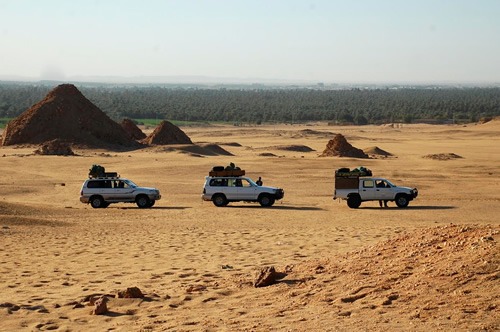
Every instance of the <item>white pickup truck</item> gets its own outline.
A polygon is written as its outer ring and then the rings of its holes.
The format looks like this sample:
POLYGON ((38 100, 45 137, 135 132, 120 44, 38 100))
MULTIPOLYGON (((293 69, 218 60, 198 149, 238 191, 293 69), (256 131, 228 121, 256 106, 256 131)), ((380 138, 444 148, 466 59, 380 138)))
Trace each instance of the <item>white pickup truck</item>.
POLYGON ((414 188, 396 186, 387 179, 375 177, 363 177, 358 175, 348 174, 336 174, 335 179, 335 187, 333 199, 338 199, 347 200, 347 205, 351 208, 357 208, 365 201, 394 201, 398 207, 403 208, 408 206, 409 202, 418 196, 418 190, 414 188))

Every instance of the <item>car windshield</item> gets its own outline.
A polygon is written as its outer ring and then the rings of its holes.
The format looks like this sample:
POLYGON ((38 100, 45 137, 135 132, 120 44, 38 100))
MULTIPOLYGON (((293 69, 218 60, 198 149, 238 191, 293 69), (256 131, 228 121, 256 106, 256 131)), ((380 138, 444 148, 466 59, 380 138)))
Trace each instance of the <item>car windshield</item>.
POLYGON ((396 185, 395 185, 391 182, 389 180, 385 180, 387 184, 389 184, 390 187, 396 187, 396 185))
POLYGON ((133 181, 129 180, 125 180, 123 181, 127 183, 129 187, 134 188, 138 187, 138 185, 136 185, 133 181))

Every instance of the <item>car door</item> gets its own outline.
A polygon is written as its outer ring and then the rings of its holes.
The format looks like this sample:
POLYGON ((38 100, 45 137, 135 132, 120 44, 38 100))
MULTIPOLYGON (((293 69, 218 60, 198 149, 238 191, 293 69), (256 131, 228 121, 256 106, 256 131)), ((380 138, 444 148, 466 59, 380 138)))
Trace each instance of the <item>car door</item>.
POLYGON ((237 181, 238 195, 242 201, 243 200, 252 201, 257 199, 257 192, 258 188, 247 180, 247 179, 242 178, 238 183, 237 181))
POLYGON ((134 201, 134 197, 133 193, 134 189, 129 186, 125 181, 121 180, 115 180, 114 182, 113 180, 114 198, 115 200, 124 202, 125 201, 134 201))
POLYGON ((393 194, 393 192, 390 186, 385 180, 381 179, 380 180, 376 180, 375 187, 376 185, 376 198, 380 199, 381 200, 390 200, 394 199, 393 194))
POLYGON ((115 193, 112 185, 112 181, 110 180, 101 180, 101 189, 100 187, 102 198, 106 201, 114 201, 115 199, 115 193))
POLYGON ((228 178, 227 181, 227 186, 224 190, 224 194, 225 194, 227 199, 230 200, 241 200, 238 194, 238 189, 237 184, 239 179, 233 178, 228 178))
POLYGON ((363 179, 361 180, 361 184, 359 192, 360 195, 362 200, 371 200, 378 199, 377 194, 378 193, 376 190, 375 183, 374 179, 369 178, 371 179, 363 179))

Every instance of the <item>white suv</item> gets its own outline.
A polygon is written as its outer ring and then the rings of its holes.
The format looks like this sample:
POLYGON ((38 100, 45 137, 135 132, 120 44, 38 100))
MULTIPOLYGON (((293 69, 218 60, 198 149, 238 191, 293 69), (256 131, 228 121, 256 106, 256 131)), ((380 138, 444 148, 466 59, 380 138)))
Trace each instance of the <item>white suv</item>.
POLYGON ((126 202, 133 203, 135 202, 139 208, 148 208, 153 206, 161 197, 159 190, 155 188, 140 187, 130 180, 124 178, 114 177, 100 177, 98 178, 89 178, 83 183, 80 194, 80 201, 86 204, 90 203, 93 208, 107 208, 111 203, 126 202))
POLYGON ((240 201, 259 202, 261 206, 266 207, 272 206, 276 200, 280 200, 284 197, 284 193, 283 189, 271 187, 261 186, 257 185, 252 179, 245 177, 215 177, 207 176, 205 182, 202 197, 203 200, 208 201, 212 201, 215 206, 220 207, 224 207, 230 202, 240 201))

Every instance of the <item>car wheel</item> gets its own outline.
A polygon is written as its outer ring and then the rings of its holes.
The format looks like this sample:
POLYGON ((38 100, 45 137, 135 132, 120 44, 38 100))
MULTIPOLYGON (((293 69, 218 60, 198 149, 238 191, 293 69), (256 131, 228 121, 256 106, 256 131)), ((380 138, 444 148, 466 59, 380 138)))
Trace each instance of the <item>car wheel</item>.
POLYGON ((358 208, 361 204, 361 198, 357 195, 351 195, 353 196, 349 196, 347 200, 347 205, 351 208, 358 208))
POLYGON ((227 206, 228 203, 226 197, 222 194, 217 194, 212 197, 213 204, 218 207, 222 207, 227 206))
POLYGON ((144 195, 139 195, 136 199, 136 203, 139 208, 145 208, 149 207, 150 201, 148 197, 144 195))
POLYGON ((105 203, 102 197, 100 196, 92 196, 90 199, 90 205, 94 208, 101 208, 105 207, 105 203))
POLYGON ((395 200, 396 204, 399 208, 404 208, 408 206, 409 202, 409 200, 407 196, 403 194, 399 194, 401 195, 397 195, 395 200))
POLYGON ((262 207, 269 207, 273 205, 275 201, 276 200, 272 197, 268 195, 261 195, 259 198, 259 202, 262 207))
POLYGON ((155 200, 150 200, 149 207, 153 207, 155 204, 155 200))

